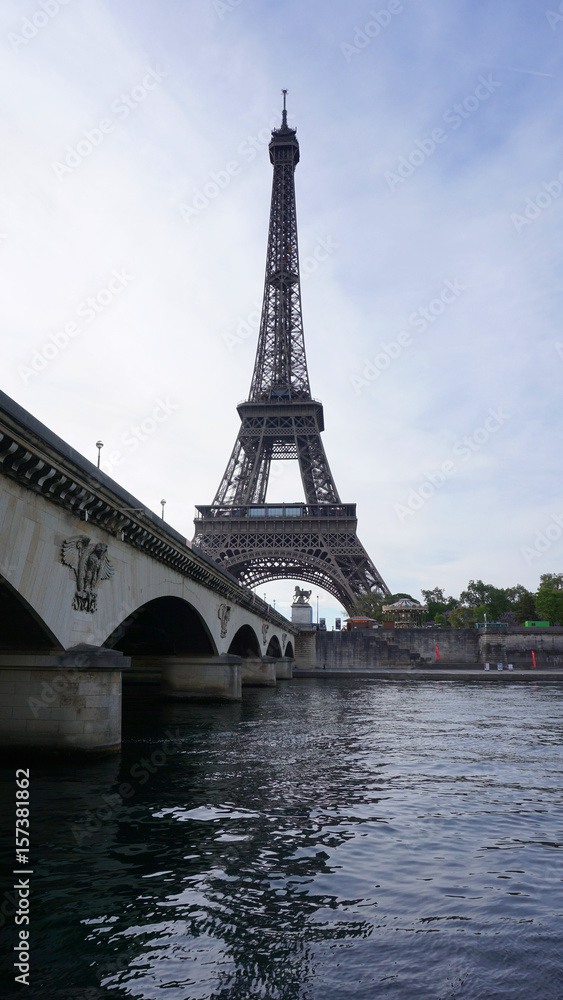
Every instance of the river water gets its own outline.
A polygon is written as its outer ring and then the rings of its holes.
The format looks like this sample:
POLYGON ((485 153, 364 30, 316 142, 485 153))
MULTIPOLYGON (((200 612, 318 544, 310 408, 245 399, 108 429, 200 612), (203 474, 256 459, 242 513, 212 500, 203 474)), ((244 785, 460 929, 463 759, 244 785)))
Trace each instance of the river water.
MULTIPOLYGON (((281 683, 276 689, 245 689, 242 704, 196 706, 160 703, 150 689, 125 693, 123 750, 111 759, 32 767, 32 986, 12 988, 2 994, 62 1000, 97 1000, 104 997, 174 1000, 369 1000, 380 998, 403 1000, 561 1000, 563 913, 562 853, 563 687, 528 683, 400 682, 326 678, 281 683)), ((15 943, 12 916, 4 926, 4 951, 15 943)), ((14 783, 13 769, 2 772, 4 789, 14 783)))

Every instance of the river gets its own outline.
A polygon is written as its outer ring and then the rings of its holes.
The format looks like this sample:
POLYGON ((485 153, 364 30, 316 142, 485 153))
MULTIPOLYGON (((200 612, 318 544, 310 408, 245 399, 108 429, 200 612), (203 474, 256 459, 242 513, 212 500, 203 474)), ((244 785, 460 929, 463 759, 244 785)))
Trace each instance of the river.
MULTIPOLYGON (((158 1000, 452 1000, 559 1000, 563 994, 561 951, 563 903, 562 854, 563 687, 530 683, 404 682, 325 678, 280 683, 276 689, 245 689, 243 703, 203 705, 161 703, 151 689, 125 689, 123 752, 110 758, 31 766, 31 987, 10 987, 1 996, 43 997, 47 1000, 97 1000, 106 997, 158 1000)), ((4 954, 15 943, 13 916, 3 928, 4 954)), ((2 792, 14 787, 14 770, 2 770, 2 792)), ((7 838, 4 872, 13 868, 13 840, 7 838)))

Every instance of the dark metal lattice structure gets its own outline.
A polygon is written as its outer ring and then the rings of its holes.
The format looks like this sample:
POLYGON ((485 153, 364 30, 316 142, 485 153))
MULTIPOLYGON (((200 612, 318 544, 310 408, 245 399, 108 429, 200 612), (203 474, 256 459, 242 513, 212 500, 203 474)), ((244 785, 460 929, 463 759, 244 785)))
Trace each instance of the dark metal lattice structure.
POLYGON ((242 423, 231 457, 211 506, 197 506, 194 543, 250 587, 275 579, 302 579, 328 590, 349 610, 359 595, 375 590, 384 595, 390 592, 357 537, 355 504, 341 504, 321 440, 324 425, 322 404, 311 397, 303 336, 294 180, 294 172, 300 156, 296 130, 288 127, 284 93, 284 105, 281 128, 273 131, 269 149, 273 178, 264 296, 256 358, 249 398, 237 407, 242 423), (266 504, 266 498, 271 462, 279 459, 298 460, 304 490, 305 504, 266 504))

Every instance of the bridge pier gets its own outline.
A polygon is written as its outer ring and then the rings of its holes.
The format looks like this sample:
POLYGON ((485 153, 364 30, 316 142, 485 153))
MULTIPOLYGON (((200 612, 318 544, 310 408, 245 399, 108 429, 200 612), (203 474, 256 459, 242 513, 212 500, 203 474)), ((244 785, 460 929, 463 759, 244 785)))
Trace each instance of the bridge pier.
POLYGON ((226 654, 218 656, 167 656, 150 658, 154 665, 161 668, 161 693, 163 697, 175 699, 217 699, 233 701, 241 701, 241 657, 235 655, 226 654))
POLYGON ((242 662, 242 686, 276 686, 276 664, 278 661, 273 657, 265 656, 263 657, 253 657, 245 658, 242 662))
POLYGON ((280 657, 275 660, 276 680, 289 679, 293 679, 293 669, 295 662, 292 657, 280 657))
POLYGON ((0 747, 30 750, 109 752, 119 750, 121 743, 122 671, 129 666, 129 658, 117 651, 83 645, 55 654, 0 654, 0 747))

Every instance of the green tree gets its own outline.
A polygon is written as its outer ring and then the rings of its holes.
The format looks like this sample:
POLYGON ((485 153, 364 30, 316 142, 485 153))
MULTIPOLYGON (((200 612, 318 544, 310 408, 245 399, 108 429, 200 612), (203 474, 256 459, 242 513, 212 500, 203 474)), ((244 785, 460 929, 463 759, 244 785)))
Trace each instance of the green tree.
POLYGON ((494 620, 491 616, 490 611, 489 605, 482 604, 475 607, 471 609, 473 616, 474 622, 484 622, 486 617, 487 621, 494 620))
POLYGON ((535 599, 536 610, 540 620, 548 620, 550 624, 563 623, 563 574, 543 574, 540 579, 540 584, 535 599))
POLYGON ((524 624, 525 620, 536 620, 536 611, 534 595, 523 586, 519 584, 514 587, 508 588, 506 592, 511 602, 511 606, 510 610, 514 612, 517 624, 524 624))
POLYGON ((482 580, 470 580, 467 589, 460 594, 460 603, 469 607, 476 607, 480 605, 488 605, 488 596, 489 586, 484 584, 482 580))
POLYGON ((427 620, 433 620, 438 623, 437 616, 444 616, 445 611, 453 609, 458 603, 455 598, 451 597, 446 598, 442 588, 435 587, 431 590, 421 590, 424 603, 428 607, 427 620))
POLYGON ((451 627, 456 628, 467 628, 472 627, 475 623, 475 612, 473 608, 459 606, 451 611, 449 613, 448 619, 451 627))
POLYGON ((380 595, 373 593, 362 595, 357 599, 350 616, 365 616, 381 622, 382 618, 382 612, 381 610, 383 603, 387 603, 387 598, 381 599, 380 595))
POLYGON ((548 573, 546 574, 542 574, 540 578, 540 588, 545 587, 554 590, 563 590, 563 574, 552 574, 548 573))
POLYGON ((480 609, 480 620, 485 612, 489 621, 499 620, 505 612, 512 610, 510 598, 506 589, 498 588, 491 584, 486 584, 481 580, 474 581, 470 580, 467 589, 460 594, 460 602, 469 608, 480 609))

